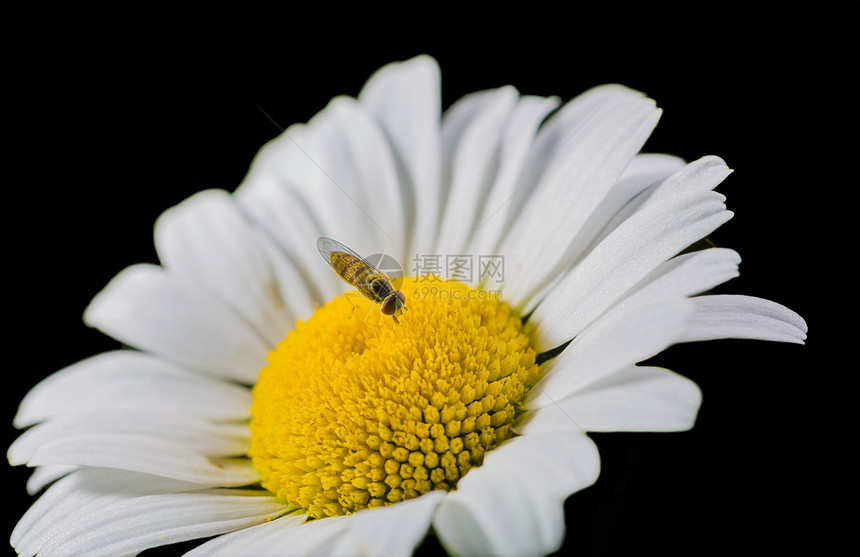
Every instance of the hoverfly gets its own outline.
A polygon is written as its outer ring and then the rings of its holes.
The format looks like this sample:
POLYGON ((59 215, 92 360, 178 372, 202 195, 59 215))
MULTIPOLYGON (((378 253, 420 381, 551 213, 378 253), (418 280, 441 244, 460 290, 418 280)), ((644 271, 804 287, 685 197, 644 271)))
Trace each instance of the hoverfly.
POLYGON ((405 295, 394 288, 389 277, 365 259, 348 247, 330 238, 320 237, 317 242, 319 252, 341 279, 357 289, 364 296, 374 302, 381 304, 380 312, 386 315, 391 315, 395 322, 399 322, 396 315, 401 308, 405 308, 405 295))

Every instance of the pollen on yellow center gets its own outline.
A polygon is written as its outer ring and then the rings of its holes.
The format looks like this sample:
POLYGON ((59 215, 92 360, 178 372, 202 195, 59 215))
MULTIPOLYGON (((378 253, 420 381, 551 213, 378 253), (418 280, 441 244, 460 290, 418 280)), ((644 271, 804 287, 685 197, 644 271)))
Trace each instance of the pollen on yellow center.
POLYGON ((538 369, 522 320, 496 297, 455 282, 408 280, 400 287, 406 297, 406 310, 398 315, 398 323, 356 293, 345 293, 319 309, 306 321, 298 324, 270 355, 252 394, 250 456, 265 488, 316 518, 351 513, 362 509, 395 503, 437 489, 451 490, 466 472, 482 463, 484 454, 512 435, 511 427, 527 392, 537 379, 538 369))

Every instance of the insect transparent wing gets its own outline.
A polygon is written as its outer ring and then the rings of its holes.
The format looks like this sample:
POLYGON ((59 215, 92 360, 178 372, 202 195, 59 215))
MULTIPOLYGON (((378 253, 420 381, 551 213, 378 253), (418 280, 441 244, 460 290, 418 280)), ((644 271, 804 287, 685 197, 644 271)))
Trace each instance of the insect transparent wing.
POLYGON ((362 284, 358 284, 358 279, 355 274, 355 269, 346 268, 342 269, 335 265, 335 254, 339 252, 347 254, 353 257, 364 266, 368 268, 372 274, 377 275, 382 277, 390 283, 390 280, 386 274, 350 248, 339 242, 330 238, 320 237, 317 243, 318 250, 322 256, 339 276, 351 285, 361 290, 365 293, 369 285, 362 284))
POLYGON ((317 243, 318 249, 323 257, 331 264, 331 254, 338 251, 348 253, 361 261, 366 265, 372 269, 374 273, 385 276, 387 276, 374 265, 347 246, 333 239, 324 237, 320 237, 317 243))

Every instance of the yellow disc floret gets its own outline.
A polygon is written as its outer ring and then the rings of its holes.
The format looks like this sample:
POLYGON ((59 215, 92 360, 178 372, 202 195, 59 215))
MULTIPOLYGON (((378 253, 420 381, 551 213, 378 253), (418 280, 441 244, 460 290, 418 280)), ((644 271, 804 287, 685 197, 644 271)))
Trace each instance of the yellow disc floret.
POLYGON ((537 379, 538 367, 521 319, 497 298, 459 283, 406 280, 401 289, 406 297, 406 306, 397 323, 355 293, 346 293, 317 310, 307 321, 298 324, 270 355, 253 391, 250 455, 265 488, 316 518, 343 514, 413 498, 434 489, 451 490, 466 472, 482 463, 485 452, 507 439, 528 389, 537 379))

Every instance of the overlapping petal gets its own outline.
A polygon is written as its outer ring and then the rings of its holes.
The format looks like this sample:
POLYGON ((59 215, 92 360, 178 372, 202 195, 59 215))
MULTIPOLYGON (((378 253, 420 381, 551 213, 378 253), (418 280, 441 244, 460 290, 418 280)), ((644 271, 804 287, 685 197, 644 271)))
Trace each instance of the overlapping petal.
POLYGON ((97 468, 83 468, 64 477, 48 488, 23 516, 16 526, 10 538, 11 545, 23 556, 31 556, 42 551, 45 544, 53 538, 75 529, 74 524, 79 524, 92 514, 109 505, 130 501, 143 496, 176 493, 201 489, 198 484, 128 471, 97 468))
POLYGON ((568 252, 571 242, 648 137, 659 117, 659 111, 651 100, 636 92, 618 87, 598 88, 569 104, 555 117, 565 125, 554 126, 549 122, 546 133, 553 132, 559 139, 534 187, 523 203, 498 250, 505 255, 506 271, 519 279, 504 284, 504 295, 516 306, 521 306, 532 297, 556 275, 572 263, 573 254, 568 252), (576 117, 564 118, 567 113, 575 113, 576 117))
POLYGON ((633 158, 573 239, 568 249, 574 263, 579 260, 622 222, 642 206, 645 200, 657 185, 663 183, 685 166, 684 161, 678 157, 656 154, 638 154, 633 158))
POLYGON ((426 535, 437 507, 446 495, 440 491, 432 491, 417 498, 405 501, 397 505, 372 509, 356 514, 354 519, 350 521, 348 529, 337 541, 332 551, 332 555, 343 555, 354 554, 372 556, 409 556, 426 535))
POLYGON ((278 516, 285 509, 282 503, 261 491, 213 489, 204 491, 154 494, 102 503, 89 514, 74 513, 64 524, 63 530, 50 538, 39 550, 39 555, 78 555, 109 556, 134 554, 148 548, 221 534, 266 522, 278 516))
POLYGON ((631 366, 618 371, 567 396, 529 413, 517 429, 520 434, 527 435, 548 431, 608 432, 619 431, 683 431, 693 427, 701 402, 701 392, 695 383, 671 371, 659 368, 631 366))
POLYGON ((240 316, 270 346, 279 341, 298 316, 290 310, 285 285, 280 285, 270 264, 265 243, 267 239, 247 221, 230 195, 222 191, 209 190, 197 194, 163 213, 155 224, 155 244, 162 265, 192 288, 204 288, 211 292, 240 316))
POLYGON ((724 197, 714 192, 691 192, 678 195, 665 203, 651 205, 634 214, 617 228, 558 283, 534 312, 533 317, 537 330, 538 350, 551 349, 574 337, 589 323, 601 315, 630 289, 661 264, 694 242, 711 232, 732 217, 723 204, 724 197))
POLYGON ((179 441, 139 434, 86 432, 53 440, 41 446, 31 454, 27 462, 29 466, 55 465, 59 464, 127 470, 211 486, 243 486, 252 484, 259 479, 259 475, 245 458, 210 458, 179 441))
POLYGON ((407 254, 424 253, 432 249, 437 234, 441 208, 440 184, 442 163, 440 122, 441 112, 440 71, 435 60, 427 56, 419 56, 406 62, 389 64, 372 75, 359 94, 359 100, 377 120, 393 152, 404 202, 403 215, 410 227, 406 231, 407 254))
POLYGON ((103 411, 132 412, 143 410, 169 415, 192 414, 202 419, 227 421, 248 419, 251 397, 247 388, 188 371, 176 365, 150 355, 130 350, 122 350, 103 353, 74 364, 51 375, 32 389, 22 401, 14 421, 15 427, 25 427, 47 419, 78 415, 97 409, 103 411))
POLYGON ((679 342, 689 342, 729 338, 764 340, 802 344, 806 338, 807 326, 805 322, 798 314, 779 304, 765 299, 750 296, 734 295, 712 295, 692 298, 696 305, 696 310, 685 335, 679 342))
POLYGON ((92 300, 85 313, 85 323, 129 345, 190 369, 252 384, 263 365, 269 348, 253 327, 234 310, 212 294, 192 287, 164 268, 152 265, 140 264, 126 268, 118 275, 92 300))
POLYGON ((441 503, 434 519, 434 528, 446 550, 457 555, 542 555, 556 550, 561 544, 564 534, 563 501, 568 495, 593 483, 599 472, 599 460, 597 449, 584 433, 557 431, 535 434, 514 438, 487 454, 483 465, 478 469, 474 469, 459 481, 456 491, 450 493, 441 503))
POLYGON ((44 465, 35 468, 27 481, 27 493, 34 496, 47 486, 55 481, 81 469, 81 467, 74 465, 44 465))
MULTIPOLYGON (((301 515, 284 517, 277 520, 218 537, 203 544, 185 555, 189 557, 280 557, 287 551, 290 555, 303 556, 315 556, 332 555, 331 551, 338 539, 348 528, 351 517, 342 516, 312 521, 305 523, 305 517, 301 515)), ((357 551, 350 551, 349 555, 358 555, 357 551)))
POLYGON ((324 229, 301 246, 314 246, 317 236, 324 235, 336 238, 350 238, 351 247, 365 254, 384 252, 403 257, 407 251, 402 239, 405 235, 406 223, 404 217, 402 194, 398 187, 396 170, 392 153, 379 125, 361 104, 347 97, 338 97, 309 123, 310 132, 306 141, 297 142, 298 147, 317 169, 314 175, 314 182, 302 184, 301 191, 324 229))
POLYGON ((93 411, 59 419, 49 420, 29 429, 11 445, 8 454, 9 462, 14 465, 27 463, 41 446, 55 441, 74 438, 83 433, 135 434, 173 441, 181 444, 194 451, 210 456, 232 456, 243 455, 247 449, 249 435, 247 425, 232 423, 212 423, 186 413, 164 414, 156 412, 115 412, 93 411))
MULTIPOLYGON (((321 173, 300 146, 309 143, 312 132, 308 125, 292 125, 284 133, 264 146, 254 159, 248 175, 234 194, 242 209, 264 232, 277 248, 275 252, 296 267, 302 275, 301 283, 290 286, 307 290, 315 302, 322 304, 341 287, 338 278, 327 269, 319 265, 319 255, 312 250, 303 249, 308 245, 314 245, 317 237, 323 234, 324 226, 303 193, 303 188, 310 187, 321 173)), ((339 194, 336 201, 347 202, 339 194)))
POLYGON ((497 90, 470 95, 454 104, 444 117, 442 127, 443 152, 445 164, 443 168, 443 211, 434 252, 450 254, 461 254, 472 231, 479 207, 485 205, 485 199, 494 179, 498 160, 498 141, 517 103, 518 92, 512 87, 505 87, 497 90))
POLYGON ((535 387, 526 402, 526 408, 533 409, 548 406, 601 379, 616 371, 653 356, 675 342, 681 337, 694 310, 693 302, 678 296, 663 296, 654 298, 641 295, 631 298, 620 304, 576 337, 551 364, 545 376, 535 387))

